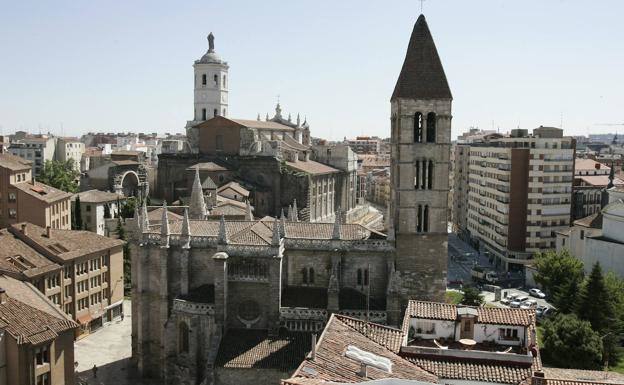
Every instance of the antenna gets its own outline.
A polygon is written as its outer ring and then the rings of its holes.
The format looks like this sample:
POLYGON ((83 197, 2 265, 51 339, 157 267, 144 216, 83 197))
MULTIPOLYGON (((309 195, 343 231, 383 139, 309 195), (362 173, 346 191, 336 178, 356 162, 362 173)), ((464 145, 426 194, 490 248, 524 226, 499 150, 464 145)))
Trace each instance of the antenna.
POLYGON ((420 12, 422 15, 423 11, 423 5, 424 1, 427 1, 425 0, 419 0, 420 2, 420 12))

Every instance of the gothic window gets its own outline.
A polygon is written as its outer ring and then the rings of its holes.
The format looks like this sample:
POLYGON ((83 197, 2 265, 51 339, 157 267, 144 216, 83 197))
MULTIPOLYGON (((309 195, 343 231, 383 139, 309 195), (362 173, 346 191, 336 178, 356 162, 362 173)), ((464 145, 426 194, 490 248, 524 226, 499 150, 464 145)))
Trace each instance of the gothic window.
POLYGON ((414 143, 418 143, 422 142, 423 132, 423 117, 422 113, 418 112, 415 114, 414 121, 414 143))
POLYGON ((303 284, 308 284, 308 270, 307 268, 303 268, 302 273, 302 280, 303 284))
POLYGON ((204 74, 202 76, 202 84, 203 86, 207 85, 207 76, 208 75, 204 74))
POLYGON ((186 323, 182 321, 179 325, 179 352, 182 353, 188 353, 189 351, 189 329, 186 323))
POLYGON ((433 161, 429 161, 428 163, 427 182, 427 188, 431 190, 432 189, 433 181, 433 170, 434 166, 433 161))
POLYGON ((422 172, 421 179, 421 189, 425 189, 426 187, 426 171, 427 173, 426 167, 427 161, 422 161, 421 168, 421 174, 422 172))
POLYGON ((423 215, 423 232, 428 232, 429 230, 429 210, 428 205, 425 205, 423 215))
POLYGON ((436 114, 432 112, 430 112, 427 116, 427 142, 430 143, 435 143, 436 139, 436 114))
POLYGON ((203 108, 202 111, 202 120, 207 120, 207 112, 205 108, 203 108))
POLYGON ((361 285, 363 284, 363 280, 362 269, 358 269, 357 272, 357 285, 361 285))
POLYGON ((216 74, 213 76, 214 84, 217 88, 219 84, 218 85, 219 81, 219 76, 216 74))
POLYGON ((218 115, 218 109, 214 109, 213 112, 213 117, 219 116, 218 115))
POLYGON ((422 205, 418 205, 417 212, 417 232, 422 232, 422 205))
POLYGON ((414 188, 417 189, 419 188, 420 172, 420 162, 416 160, 415 169, 414 188))

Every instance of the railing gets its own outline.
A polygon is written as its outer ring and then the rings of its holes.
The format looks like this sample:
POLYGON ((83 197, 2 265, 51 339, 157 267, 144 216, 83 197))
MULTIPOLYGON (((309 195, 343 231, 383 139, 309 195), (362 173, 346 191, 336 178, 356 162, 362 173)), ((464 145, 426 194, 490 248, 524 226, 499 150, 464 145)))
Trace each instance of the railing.
POLYGON ((323 309, 301 308, 299 307, 280 307, 280 318, 286 320, 319 320, 326 321, 328 317, 328 313, 327 310, 323 309))
POLYGON ((192 314, 203 315, 214 315, 214 304, 201 303, 188 301, 180 299, 174 299, 173 306, 173 310, 176 311, 192 314))
POLYGON ((383 311, 376 311, 356 310, 342 310, 337 313, 339 314, 347 316, 364 320, 369 319, 367 320, 371 322, 384 324, 387 323, 387 312, 383 311))

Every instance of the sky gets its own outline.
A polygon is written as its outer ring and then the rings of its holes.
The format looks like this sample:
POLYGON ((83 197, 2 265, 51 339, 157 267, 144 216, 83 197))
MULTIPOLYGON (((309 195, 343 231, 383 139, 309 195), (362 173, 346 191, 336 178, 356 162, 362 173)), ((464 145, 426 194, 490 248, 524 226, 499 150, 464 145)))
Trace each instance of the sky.
MULTIPOLYGON (((319 0, 262 1, 210 0, 163 1, 159 0, 58 1, 0 0, 0 132, 8 134, 18 130, 49 132, 59 135, 79 135, 88 131, 181 132, 193 113, 193 62, 207 51, 207 33, 214 32, 216 52, 229 63, 229 117, 253 119, 267 113, 273 114, 278 94, 284 112, 308 117, 313 136, 334 139, 364 135, 389 136, 390 97, 401 68, 411 31, 420 11, 421 1, 319 0)), ((424 0, 423 7, 453 94, 453 138, 471 126, 504 132, 517 127, 530 129, 543 125, 563 127, 567 135, 624 131, 624 126, 604 126, 624 122, 624 1, 618 0, 583 1, 569 0, 424 0)))

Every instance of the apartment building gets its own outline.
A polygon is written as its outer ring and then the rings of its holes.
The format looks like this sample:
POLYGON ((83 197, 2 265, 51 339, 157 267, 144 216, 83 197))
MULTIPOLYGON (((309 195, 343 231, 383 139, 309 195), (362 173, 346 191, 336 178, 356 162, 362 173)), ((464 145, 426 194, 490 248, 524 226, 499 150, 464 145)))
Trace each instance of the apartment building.
POLYGON ((619 187, 624 186, 624 181, 615 176, 615 169, 612 174, 612 168, 604 164, 591 159, 583 159, 577 158, 575 161, 575 174, 573 187, 572 208, 572 220, 577 220, 599 212, 606 204, 606 189, 615 186, 619 187))
POLYGON ((344 143, 350 147, 353 151, 359 154, 378 154, 381 149, 381 144, 382 140, 377 137, 359 136, 354 139, 345 139, 344 143))
POLYGON ((10 146, 10 141, 9 137, 4 135, 0 135, 0 154, 8 151, 8 147, 10 146))
POLYGON ((451 220, 454 229, 462 239, 468 238, 467 231, 468 227, 467 220, 467 213, 469 182, 469 165, 470 145, 466 144, 456 144, 452 146, 451 154, 452 168, 451 194, 452 200, 449 205, 451 208, 451 220))
POLYGON ((32 169, 35 176, 39 176, 43 168, 46 161, 52 161, 54 158, 56 150, 56 139, 57 138, 45 135, 25 135, 12 142, 9 148, 9 152, 14 155, 21 157, 32 162, 32 169))
POLYGON ((575 146, 573 137, 563 137, 563 130, 550 127, 538 127, 530 136, 525 129, 512 130, 510 136, 491 135, 486 142, 470 144, 467 210, 467 229, 471 239, 481 250, 488 252, 498 267, 510 271, 523 271, 524 265, 529 264, 535 253, 555 248, 556 232, 568 227, 570 222, 575 146))
POLYGON ((0 232, 0 242, 10 247, 0 248, 0 272, 31 283, 53 303, 79 324, 78 335, 86 334, 121 316, 123 308, 123 241, 105 237, 88 231, 63 230, 40 227, 29 223, 18 223, 0 232))
POLYGON ((75 384, 74 365, 74 333, 77 325, 52 303, 39 293, 31 284, 0 274, 0 326, 2 333, 0 340, 0 385, 71 385, 75 384))
POLYGON ((72 198, 73 215, 76 215, 76 198, 80 197, 81 218, 85 230, 91 231, 101 235, 108 235, 106 230, 106 219, 114 218, 121 211, 121 203, 126 201, 124 196, 114 193, 97 190, 90 190, 75 194, 72 198), (109 217, 106 216, 108 210, 109 217))
POLYGON ((55 159, 59 161, 65 162, 69 160, 73 161, 73 166, 74 170, 81 171, 81 163, 82 157, 85 152, 85 145, 79 139, 75 138, 70 138, 65 137, 61 138, 58 138, 57 141, 55 159))
POLYGON ((70 204, 71 194, 35 181, 32 175, 32 162, 11 154, 0 154, 0 228, 16 223, 26 221, 42 227, 49 226, 56 229, 71 229, 71 217, 70 204))

